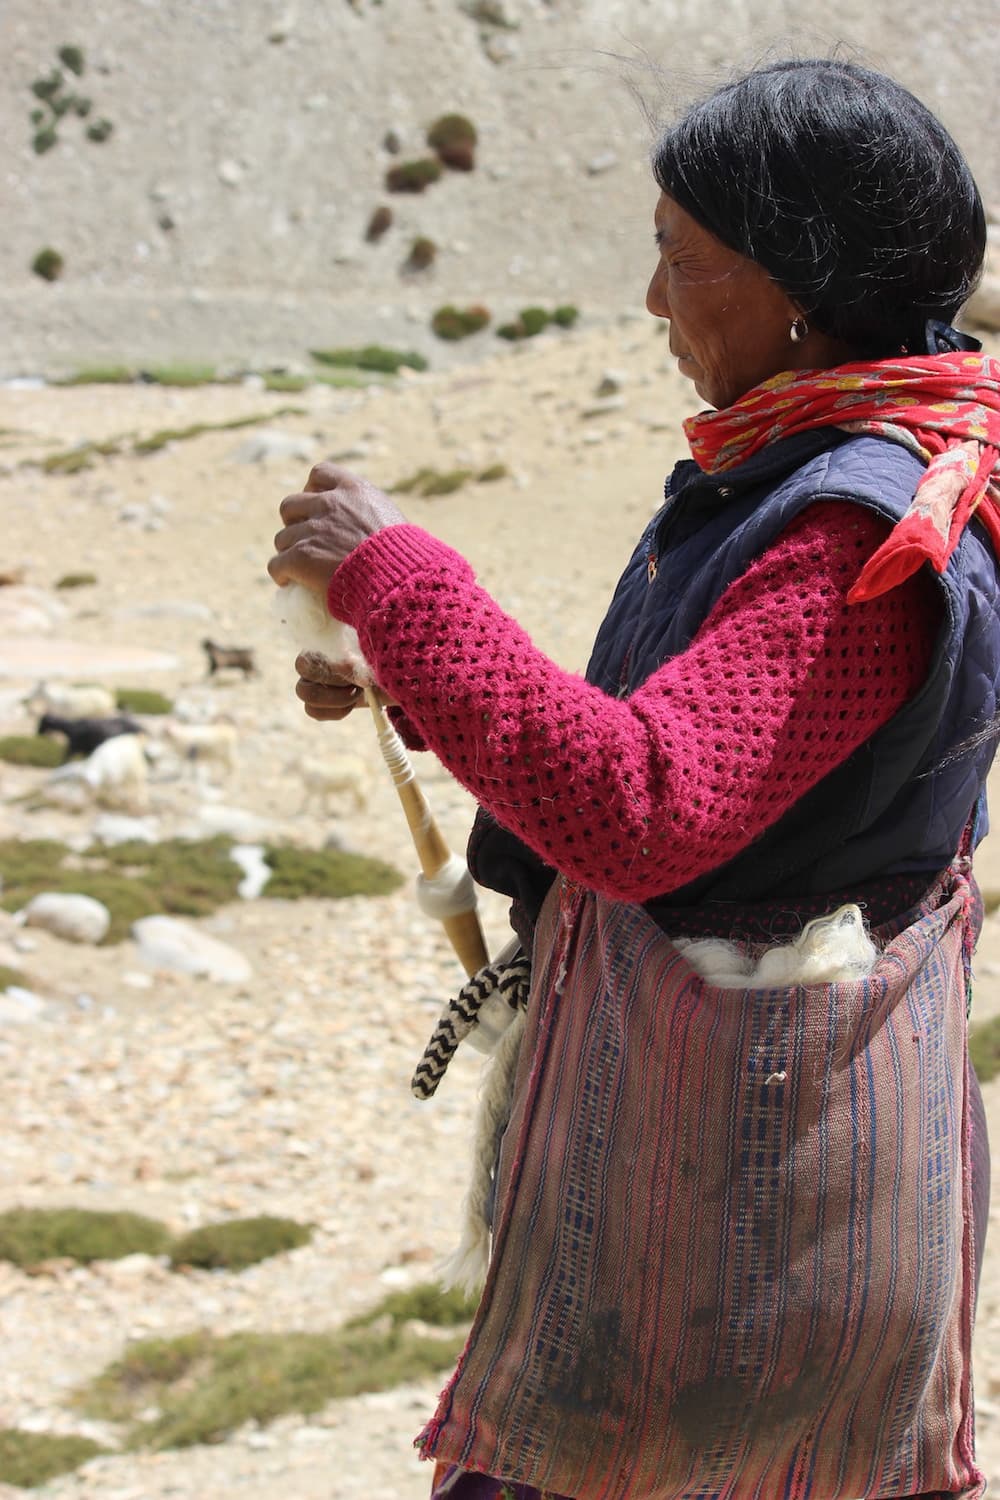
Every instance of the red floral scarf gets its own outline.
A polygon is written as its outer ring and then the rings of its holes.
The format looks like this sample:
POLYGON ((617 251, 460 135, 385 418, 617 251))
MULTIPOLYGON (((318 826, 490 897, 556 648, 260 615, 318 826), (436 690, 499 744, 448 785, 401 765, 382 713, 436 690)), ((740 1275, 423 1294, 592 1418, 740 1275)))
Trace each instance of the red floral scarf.
POLYGON ((886 592, 916 572, 926 560, 941 574, 966 524, 975 512, 985 526, 996 554, 1000 559, 1000 361, 980 354, 959 352, 843 365, 830 370, 786 371, 759 385, 726 410, 703 412, 683 423, 693 457, 702 469, 712 474, 741 463, 772 442, 816 427, 835 426, 852 433, 872 433, 903 444, 929 464, 908 510, 864 568, 848 595, 849 602, 862 602, 886 592))

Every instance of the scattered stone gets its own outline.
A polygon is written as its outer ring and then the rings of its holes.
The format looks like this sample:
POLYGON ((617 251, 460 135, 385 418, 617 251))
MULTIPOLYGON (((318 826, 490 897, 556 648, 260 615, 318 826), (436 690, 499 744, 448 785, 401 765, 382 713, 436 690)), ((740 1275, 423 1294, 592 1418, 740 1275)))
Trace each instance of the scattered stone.
POLYGON ((584 419, 599 418, 623 409, 626 404, 625 398, 621 396, 613 396, 581 409, 580 416, 584 419))
POLYGON ((603 373, 595 392, 598 397, 602 398, 619 394, 628 382, 628 376, 625 372, 615 369, 607 369, 603 373))
POLYGON ((0 994, 0 1025, 9 1024, 27 1024, 42 1018, 47 1008, 44 1000, 33 992, 21 986, 12 985, 0 994))
POLYGON ((239 163, 231 159, 226 159, 219 163, 217 169, 217 174, 221 182, 230 187, 238 186, 244 175, 244 169, 239 163))
POLYGON ((593 176, 601 175, 614 168, 618 163, 618 154, 610 150, 600 154, 589 161, 586 168, 588 175, 593 176))
POLYGON ((133 923, 132 933, 138 945, 140 959, 151 967, 208 978, 224 983, 239 983, 251 978, 252 968, 245 956, 229 945, 209 936, 187 922, 167 916, 150 916, 133 923))
POLYGON ((83 944, 96 945, 101 942, 110 927, 111 917, 108 908, 101 902, 89 896, 74 893, 44 892, 32 898, 21 914, 27 926, 39 928, 65 940, 83 944))
POLYGON ((311 464, 315 455, 315 444, 313 440, 273 429, 264 429, 259 430, 232 450, 229 456, 232 461, 248 464, 291 459, 311 464))
POLYGON ((199 808, 195 820, 190 830, 194 837, 222 835, 230 837, 241 843, 252 845, 274 834, 274 827, 268 820, 248 810, 220 804, 205 804, 199 808))

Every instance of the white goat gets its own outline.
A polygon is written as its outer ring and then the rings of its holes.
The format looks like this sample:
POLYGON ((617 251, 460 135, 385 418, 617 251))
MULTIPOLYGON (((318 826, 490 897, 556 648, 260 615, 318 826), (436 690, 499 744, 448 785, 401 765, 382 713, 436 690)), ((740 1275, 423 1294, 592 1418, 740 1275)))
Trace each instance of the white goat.
POLYGON ((298 775, 305 793, 299 811, 304 813, 318 801, 323 814, 329 813, 331 800, 341 803, 348 800, 355 811, 363 811, 367 807, 371 790, 371 773, 368 764, 359 756, 341 754, 330 760, 306 759, 292 761, 285 768, 286 774, 298 775))
POLYGON ((163 727, 163 734, 168 743, 184 758, 198 767, 210 762, 229 772, 235 770, 236 760, 237 730, 234 724, 224 722, 201 725, 168 722, 163 727))
POLYGON ((81 789, 100 806, 136 814, 145 813, 149 808, 147 763, 142 735, 120 735, 103 742, 84 761, 70 762, 51 773, 46 785, 57 791, 66 784, 81 789))
POLYGON ((52 714, 67 718, 106 717, 116 713, 116 699, 108 688, 96 685, 48 684, 42 681, 26 701, 34 714, 52 714))

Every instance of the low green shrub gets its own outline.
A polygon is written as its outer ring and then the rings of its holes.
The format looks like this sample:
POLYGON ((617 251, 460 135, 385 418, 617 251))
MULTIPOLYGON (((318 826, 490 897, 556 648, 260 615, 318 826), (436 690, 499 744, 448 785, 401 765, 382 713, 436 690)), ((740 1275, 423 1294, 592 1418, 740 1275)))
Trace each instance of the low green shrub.
POLYGON ((146 368, 141 371, 141 378, 148 383, 169 387, 188 388, 220 382, 216 367, 210 365, 177 363, 168 365, 146 368))
POLYGON ((60 252, 51 247, 44 247, 34 257, 31 264, 31 268, 34 274, 44 280, 51 282, 58 280, 62 274, 65 267, 64 258, 60 252))
POLYGON ((543 331, 552 320, 552 315, 542 307, 532 306, 522 310, 519 316, 527 337, 532 337, 543 331))
POLYGON ((395 493, 414 494, 424 497, 442 496, 455 492, 473 477, 473 471, 463 468, 450 471, 439 471, 429 467, 420 469, 406 479, 400 481, 392 487, 395 493))
POLYGON ((398 193, 421 193, 442 176, 442 167, 437 157, 427 157, 396 164, 388 168, 385 175, 385 185, 388 191, 398 193))
POLYGON ((444 1299, 436 1288, 428 1296, 416 1288, 412 1293, 394 1293, 365 1315, 332 1332, 212 1335, 202 1330, 173 1340, 147 1340, 135 1344, 76 1396, 76 1405, 93 1418, 133 1423, 126 1440, 130 1448, 150 1447, 157 1450, 219 1441, 249 1420, 263 1425, 289 1412, 312 1413, 333 1400, 385 1389, 447 1369, 461 1351, 473 1304, 444 1299), (427 1333, 412 1327, 417 1321, 455 1332, 427 1333), (142 1421, 139 1414, 153 1406, 158 1416, 142 1421))
POLYGON ((43 1209, 18 1208, 0 1214, 0 1259, 28 1269, 51 1259, 66 1258, 83 1263, 99 1260, 115 1260, 134 1253, 158 1255, 167 1251, 171 1237, 166 1225, 139 1214, 103 1212, 72 1208, 43 1209))
POLYGON ((97 575, 89 571, 65 573, 56 581, 55 588, 59 590, 67 590, 96 585, 98 581, 97 575))
POLYGON ((28 978, 23 972, 7 965, 0 964, 0 991, 4 991, 12 986, 28 987, 29 983, 28 978))
POLYGON ((133 923, 142 917, 162 913, 195 917, 210 914, 221 905, 236 899, 242 871, 230 858, 231 841, 220 837, 201 841, 169 840, 153 844, 129 842, 75 856, 64 845, 52 840, 9 840, 0 842, 0 876, 3 882, 0 903, 6 910, 17 910, 42 891, 85 894, 105 904, 112 919, 103 943, 112 945, 128 937, 133 923))
POLYGON ((437 246, 433 240, 425 236, 419 236, 413 240, 408 257, 405 263, 405 268, 412 271, 418 271, 426 269, 435 261, 437 253, 437 246))
POLYGON ((25 1489, 39 1486, 58 1475, 72 1471, 95 1455, 108 1451, 88 1438, 76 1435, 61 1435, 23 1431, 15 1428, 0 1428, 0 1483, 25 1489))
POLYGON ((258 1216, 203 1226, 175 1241, 170 1250, 172 1266, 188 1265, 200 1268, 238 1270, 308 1243, 312 1235, 312 1228, 292 1220, 269 1216, 258 1216))
POLYGON ((0 760, 12 764, 51 768, 60 765, 66 756, 62 742, 44 735, 25 736, 15 735, 0 737, 0 760))
POLYGON ((386 205, 380 205, 374 210, 369 219, 365 232, 365 238, 367 242, 372 243, 378 242, 387 232, 393 223, 393 214, 391 208, 386 205))
POLYGON ((115 690, 116 707, 122 712, 153 716, 169 714, 174 706, 172 700, 155 690, 129 687, 123 687, 115 690))
POLYGON ((556 307, 552 315, 552 321, 562 328, 566 329, 572 327, 579 319, 579 309, 573 305, 566 304, 556 307))
POLYGON ((121 451, 120 444, 112 439, 98 442, 85 442, 77 445, 70 449, 60 451, 47 455, 41 462, 42 472, 51 473, 73 474, 91 467, 96 457, 116 454, 121 451))
POLYGON ((311 850, 270 845, 265 847, 265 861, 273 872, 265 890, 269 899, 325 898, 334 899, 359 895, 384 895, 398 889, 403 881, 402 875, 391 866, 379 860, 341 850, 311 850))
POLYGON ((119 365, 100 366, 102 365, 84 367, 69 376, 63 377, 53 383, 62 386, 72 386, 92 384, 122 384, 131 383, 137 379, 137 373, 134 369, 119 365))
POLYGON ((451 113, 440 117, 432 124, 427 133, 427 143, 445 165, 457 170, 468 171, 473 169, 475 164, 475 149, 478 139, 475 127, 469 119, 461 114, 451 113))
POLYGON ((397 373, 400 368, 407 367, 419 371, 427 370, 428 362, 424 356, 414 351, 402 351, 377 345, 369 345, 359 348, 316 349, 310 351, 311 357, 319 363, 330 366, 345 368, 353 368, 391 374, 397 373))
POLYGON ((498 462, 489 466, 478 474, 477 483, 492 483, 509 477, 510 471, 506 463, 498 462))
POLYGON ((75 45, 67 44, 57 49, 57 56, 60 62, 71 72, 76 76, 82 76, 85 64, 83 50, 75 45))
POLYGON ((350 1320, 347 1327, 362 1327, 377 1324, 384 1318, 389 1318, 393 1326, 400 1326, 409 1321, 418 1321, 444 1328, 470 1323, 475 1314, 479 1299, 456 1288, 446 1290, 437 1282, 418 1284, 412 1287, 391 1292, 372 1308, 350 1320))
POLYGON ((491 314, 482 304, 475 304, 461 310, 453 305, 446 305, 438 309, 434 314, 431 321, 431 327, 436 336, 446 341, 455 341, 471 336, 485 328, 490 322, 491 314))

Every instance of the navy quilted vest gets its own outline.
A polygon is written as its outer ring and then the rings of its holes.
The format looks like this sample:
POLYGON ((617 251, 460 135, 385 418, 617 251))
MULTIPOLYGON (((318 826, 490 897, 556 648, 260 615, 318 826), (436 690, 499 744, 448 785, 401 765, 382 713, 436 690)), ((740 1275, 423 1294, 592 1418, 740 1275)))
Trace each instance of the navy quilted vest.
MULTIPOLYGON (((967 528, 941 579, 942 622, 927 682, 913 700, 748 849, 727 864, 669 896, 671 907, 706 900, 753 900, 838 890, 880 875, 939 870, 950 861, 972 810, 978 805, 977 838, 986 831, 984 785, 997 738, 963 752, 962 744, 991 724, 996 713, 1000 670, 1000 590, 995 559, 977 523, 967 528)), ((650 524, 623 575, 596 641, 586 676, 609 693, 627 696, 665 661, 686 648, 722 593, 805 507, 820 500, 846 500, 869 507, 894 523, 905 512, 924 468, 919 458, 889 440, 822 429, 777 443, 737 468, 709 477, 688 459, 677 465, 668 484, 668 501, 650 524), (650 554, 656 557, 655 578, 648 578, 650 554)))

